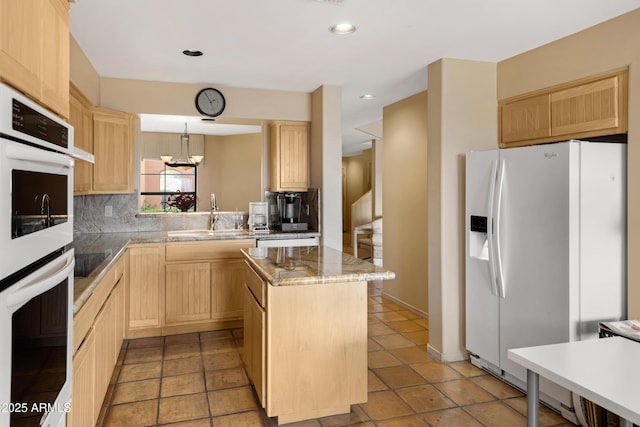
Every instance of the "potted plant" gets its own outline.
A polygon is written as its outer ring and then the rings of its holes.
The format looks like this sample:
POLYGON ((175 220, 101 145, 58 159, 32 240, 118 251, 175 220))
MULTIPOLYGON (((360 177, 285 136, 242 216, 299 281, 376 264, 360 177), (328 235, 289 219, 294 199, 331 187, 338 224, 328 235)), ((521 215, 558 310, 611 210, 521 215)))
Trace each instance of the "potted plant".
POLYGON ((167 197, 167 201, 161 203, 166 207, 173 208, 178 210, 181 212, 186 212, 192 209, 195 211, 199 198, 195 194, 187 193, 182 193, 178 190, 175 195, 167 197))

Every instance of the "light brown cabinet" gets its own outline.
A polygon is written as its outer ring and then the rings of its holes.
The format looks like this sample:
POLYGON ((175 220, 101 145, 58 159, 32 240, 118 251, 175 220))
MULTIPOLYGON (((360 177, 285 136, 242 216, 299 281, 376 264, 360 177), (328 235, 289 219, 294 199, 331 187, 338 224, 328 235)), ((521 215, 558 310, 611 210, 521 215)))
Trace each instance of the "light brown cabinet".
POLYGON ((100 108, 93 108, 93 152, 95 156, 95 163, 93 167, 93 188, 91 192, 95 194, 116 194, 133 192, 133 161, 132 120, 132 114, 100 108))
POLYGON ((278 121, 270 124, 269 143, 270 171, 270 189, 275 192, 290 191, 307 191, 309 183, 309 122, 286 122, 278 121))
POLYGON ((86 302, 74 317, 74 344, 72 398, 71 410, 67 417, 68 425, 76 427, 95 425, 124 339, 124 290, 127 285, 126 255, 118 260, 107 272, 86 302))
POLYGON ((500 101, 499 106, 499 135, 501 148, 541 143, 626 133, 627 129, 627 90, 628 74, 627 70, 621 70, 610 74, 594 77, 500 101))
POLYGON ((244 321, 242 357, 247 375, 254 386, 256 393, 263 408, 265 407, 265 388, 266 382, 265 377, 266 371, 265 367, 266 361, 266 314, 264 304, 265 283, 261 279, 250 267, 245 267, 244 302, 244 321))
POLYGON ((69 113, 69 2, 64 0, 34 0, 28 1, 0 0, 0 78, 66 119, 69 113))
POLYGON ((160 290, 165 278, 160 274, 161 269, 160 264, 161 251, 162 245, 158 244, 146 244, 144 245, 134 245, 128 248, 129 264, 129 287, 127 292, 128 298, 128 319, 126 337, 131 338, 136 337, 135 330, 142 330, 144 335, 150 329, 156 329, 159 335, 161 325, 160 306, 160 290))
MULTIPOLYGON (((92 107, 90 103, 74 84, 70 84, 69 107, 69 122, 74 128, 74 146, 79 148, 89 153, 93 154, 93 132, 92 107)), ((93 188, 93 164, 80 160, 76 160, 74 168, 74 194, 89 194, 93 188)))
POLYGON ((166 265, 165 280, 166 303, 165 308, 165 321, 166 325, 178 324, 186 322, 205 321, 211 319, 211 270, 209 262, 173 264, 166 265))

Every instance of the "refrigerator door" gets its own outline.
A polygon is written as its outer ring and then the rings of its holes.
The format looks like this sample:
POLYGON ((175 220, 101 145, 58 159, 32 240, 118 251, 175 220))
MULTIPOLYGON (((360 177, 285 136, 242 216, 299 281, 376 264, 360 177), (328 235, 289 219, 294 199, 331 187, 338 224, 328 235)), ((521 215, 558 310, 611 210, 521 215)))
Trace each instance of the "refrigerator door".
POLYGON ((499 365, 499 306, 497 292, 491 276, 490 267, 489 242, 491 225, 491 195, 495 196, 494 188, 499 154, 498 150, 469 152, 466 156, 466 187, 465 194, 466 218, 465 222, 466 248, 466 346, 467 350, 493 365, 487 367, 496 370, 499 365))
POLYGON ((500 249, 503 258, 504 278, 504 299, 500 299, 500 368, 522 381, 526 381, 526 369, 506 358, 508 349, 569 341, 571 277, 569 272, 577 266, 577 246, 572 248, 572 237, 577 237, 578 224, 577 205, 578 192, 569 190, 578 186, 578 144, 560 143, 502 150, 500 154, 505 166, 503 191, 500 220, 500 249))

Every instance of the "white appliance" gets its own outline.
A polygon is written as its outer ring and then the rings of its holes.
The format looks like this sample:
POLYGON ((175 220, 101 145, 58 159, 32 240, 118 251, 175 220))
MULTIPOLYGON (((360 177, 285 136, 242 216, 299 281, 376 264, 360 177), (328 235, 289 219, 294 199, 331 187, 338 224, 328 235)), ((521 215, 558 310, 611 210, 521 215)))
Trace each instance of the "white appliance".
MULTIPOLYGON (((507 359, 507 349, 596 338, 598 321, 619 320, 626 317, 626 144, 569 141, 568 142, 498 150, 468 152, 466 158, 466 346, 473 363, 522 388, 526 386, 526 369, 507 359)), ((541 377, 541 399, 561 412, 564 417, 576 422, 571 393, 541 377)))
POLYGON ((0 426, 17 425, 65 426, 71 400, 73 319, 74 251, 64 249, 73 239, 73 148, 73 127, 6 85, 0 84, 0 342, 4 343, 0 350, 0 426))

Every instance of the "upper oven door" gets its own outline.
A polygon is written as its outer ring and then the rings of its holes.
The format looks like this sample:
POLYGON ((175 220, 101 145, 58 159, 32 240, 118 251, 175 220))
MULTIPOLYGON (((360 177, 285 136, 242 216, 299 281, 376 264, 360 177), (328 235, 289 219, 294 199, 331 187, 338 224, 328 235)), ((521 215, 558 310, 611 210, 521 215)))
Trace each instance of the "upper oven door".
POLYGON ((36 148, 0 137, 0 246, 3 250, 0 259, 0 280, 73 241, 73 159, 62 154, 36 148))

